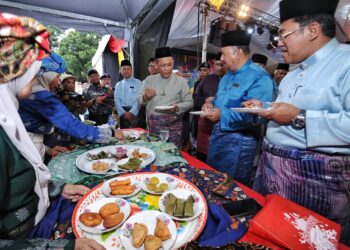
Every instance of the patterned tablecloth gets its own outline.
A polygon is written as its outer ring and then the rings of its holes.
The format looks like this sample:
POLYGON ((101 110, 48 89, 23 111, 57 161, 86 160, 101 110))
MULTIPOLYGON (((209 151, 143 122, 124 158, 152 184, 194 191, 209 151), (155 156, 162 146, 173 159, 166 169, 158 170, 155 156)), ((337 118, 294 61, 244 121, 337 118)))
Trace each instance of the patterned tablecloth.
MULTIPOLYGON (((91 176, 91 174, 88 174, 81 171, 76 167, 76 160, 78 156, 89 150, 100 147, 111 145, 121 145, 126 143, 119 142, 115 142, 107 145, 105 144, 91 144, 77 147, 76 149, 70 152, 61 154, 56 157, 49 162, 48 167, 50 171, 52 176, 52 180, 62 181, 66 183, 76 183, 86 177, 91 176)), ((187 162, 180 154, 177 148, 173 143, 169 143, 158 141, 150 142, 142 140, 127 143, 130 145, 136 145, 146 147, 152 149, 157 155, 155 162, 151 164, 159 167, 163 167, 168 166, 172 164, 187 164, 187 162)))

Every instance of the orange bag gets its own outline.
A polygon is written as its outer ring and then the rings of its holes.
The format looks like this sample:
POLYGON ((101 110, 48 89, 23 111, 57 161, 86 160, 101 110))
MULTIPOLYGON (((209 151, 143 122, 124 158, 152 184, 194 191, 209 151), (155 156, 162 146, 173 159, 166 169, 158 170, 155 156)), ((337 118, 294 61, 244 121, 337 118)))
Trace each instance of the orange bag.
POLYGON ((249 232, 250 232, 281 247, 289 249, 296 249, 300 250, 305 249, 321 249, 323 250, 338 249, 341 228, 340 225, 314 212, 278 195, 268 195, 266 198, 266 204, 254 218, 250 221, 249 232))

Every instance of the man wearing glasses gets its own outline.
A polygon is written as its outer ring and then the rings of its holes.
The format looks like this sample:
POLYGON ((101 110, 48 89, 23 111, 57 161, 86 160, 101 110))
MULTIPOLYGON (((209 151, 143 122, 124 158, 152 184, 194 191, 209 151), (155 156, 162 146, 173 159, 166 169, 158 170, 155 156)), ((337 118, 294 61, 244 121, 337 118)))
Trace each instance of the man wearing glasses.
MULTIPOLYGON (((262 154, 255 181, 254 188, 264 195, 271 193, 276 193, 302 205, 342 225, 342 240, 349 244, 350 198, 350 128, 350 51, 347 45, 340 45, 335 37, 335 23, 334 14, 338 4, 338 0, 285 0, 280 2, 280 28, 279 45, 286 63, 299 64, 297 68, 287 74, 280 84, 278 97, 269 110, 259 113, 260 116, 270 119, 268 126, 262 154)), ((246 105, 253 103, 262 106, 262 102, 250 101, 246 105)))
POLYGON ((150 58, 148 62, 148 70, 150 74, 150 75, 154 75, 158 73, 158 72, 156 64, 156 59, 154 58, 150 58))
POLYGON ((215 123, 210 140, 207 161, 208 164, 220 171, 228 173, 231 177, 245 184, 249 184, 253 169, 253 165, 257 144, 260 134, 260 126, 255 126, 252 114, 241 113, 231 110, 231 108, 241 107, 241 103, 252 98, 262 99, 266 101, 271 101, 273 92, 273 81, 268 73, 250 59, 250 51, 249 46, 251 38, 250 34, 243 30, 237 30, 222 34, 221 38, 222 46, 221 50, 222 54, 221 58, 228 67, 228 71, 220 81, 216 96, 211 100, 207 100, 202 109, 204 113, 202 116, 215 123))

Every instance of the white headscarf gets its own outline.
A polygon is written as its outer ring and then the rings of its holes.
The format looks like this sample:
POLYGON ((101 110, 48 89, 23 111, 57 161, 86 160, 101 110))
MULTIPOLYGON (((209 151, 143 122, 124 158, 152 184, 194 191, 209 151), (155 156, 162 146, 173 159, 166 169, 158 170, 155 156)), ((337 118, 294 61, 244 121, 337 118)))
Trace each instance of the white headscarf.
POLYGON ((35 61, 23 75, 7 83, 0 84, 0 127, 2 127, 13 144, 23 156, 26 159, 31 163, 35 171, 36 179, 34 190, 39 198, 38 210, 35 219, 36 224, 43 218, 49 205, 48 188, 48 183, 51 177, 49 170, 43 162, 39 153, 33 144, 29 136, 17 111, 18 103, 15 97, 22 88, 32 80, 39 69, 41 65, 41 62, 35 61))
POLYGON ((47 90, 50 91, 50 87, 49 86, 53 79, 59 75, 59 73, 51 71, 47 71, 49 72, 44 72, 42 76, 37 77, 37 83, 33 86, 32 93, 38 92, 43 90, 47 90))

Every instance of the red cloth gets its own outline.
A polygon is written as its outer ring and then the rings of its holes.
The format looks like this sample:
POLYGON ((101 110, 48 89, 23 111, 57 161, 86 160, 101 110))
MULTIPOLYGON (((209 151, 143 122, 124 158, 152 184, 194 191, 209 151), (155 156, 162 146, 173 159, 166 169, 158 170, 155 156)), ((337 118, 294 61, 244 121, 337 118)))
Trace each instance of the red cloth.
POLYGON ((125 40, 119 39, 112 36, 111 36, 108 42, 108 46, 111 51, 115 53, 118 53, 121 49, 125 43, 125 40))
POLYGON ((341 227, 340 225, 312 211, 293 202, 278 195, 275 194, 266 196, 266 205, 250 222, 249 228, 248 230, 254 234, 263 238, 283 248, 303 250, 314 249, 338 249, 341 227))

